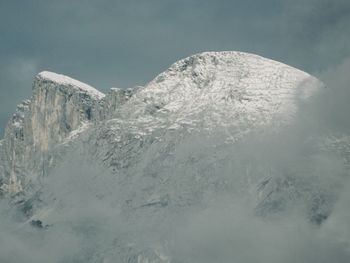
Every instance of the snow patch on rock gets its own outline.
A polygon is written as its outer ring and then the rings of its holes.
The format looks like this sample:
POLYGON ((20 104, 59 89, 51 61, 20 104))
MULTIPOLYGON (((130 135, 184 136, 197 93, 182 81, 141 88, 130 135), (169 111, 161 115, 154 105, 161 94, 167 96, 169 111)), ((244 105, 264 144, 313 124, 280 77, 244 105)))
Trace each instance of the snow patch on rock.
POLYGON ((37 77, 47 81, 51 81, 65 86, 71 86, 71 87, 79 89, 81 91, 86 92, 98 99, 102 99, 105 95, 105 94, 92 87, 89 85, 69 77, 61 74, 59 74, 52 72, 47 71, 43 71, 38 74, 37 77))

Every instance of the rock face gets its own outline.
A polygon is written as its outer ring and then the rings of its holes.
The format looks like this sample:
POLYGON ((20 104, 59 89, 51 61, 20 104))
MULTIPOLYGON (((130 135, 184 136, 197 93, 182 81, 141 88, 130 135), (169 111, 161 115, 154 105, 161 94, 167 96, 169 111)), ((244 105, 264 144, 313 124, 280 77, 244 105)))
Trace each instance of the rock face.
MULTIPOLYGON (((43 72, 36 77, 33 86, 33 97, 19 105, 15 114, 7 126, 5 137, 0 143, 2 189, 4 193, 27 193, 20 202, 29 222, 40 222, 41 227, 66 224, 76 231, 81 230, 81 221, 73 221, 87 214, 84 223, 91 217, 103 225, 107 224, 108 232, 89 230, 78 234, 90 241, 81 248, 89 253, 79 259, 84 262, 192 262, 175 258, 171 251, 171 246, 176 238, 170 232, 174 230, 174 218, 183 218, 208 207, 213 202, 220 203, 223 198, 230 204, 235 200, 249 200, 250 207, 257 216, 266 217, 302 203, 307 220, 320 225, 331 212, 335 199, 333 188, 327 188, 328 184, 317 176, 327 166, 322 160, 318 150, 309 151, 305 156, 291 147, 292 143, 280 153, 273 145, 278 141, 284 145, 286 132, 300 116, 300 109, 323 84, 315 78, 304 72, 281 63, 255 55, 238 52, 206 52, 178 61, 144 87, 126 90, 114 88, 106 95, 85 84, 55 73, 43 72), (304 160, 303 165, 290 167, 285 164, 296 160, 302 155, 304 160), (100 233, 104 241, 93 243, 100 233)), ((308 136, 297 139, 308 141, 308 136)))
POLYGON ((2 153, 1 157, 3 182, 2 190, 6 192, 18 192, 23 190, 23 186, 19 178, 23 176, 23 169, 26 169, 23 164, 30 162, 30 155, 31 149, 29 145, 31 139, 30 122, 31 118, 30 113, 30 101, 26 100, 17 106, 16 112, 13 116, 11 121, 8 124, 5 131, 5 136, 1 148, 2 153))
POLYGON ((85 122, 93 121, 97 118, 94 115, 94 110, 98 101, 104 97, 104 94, 85 84, 61 75, 47 72, 42 72, 36 78, 34 84, 32 101, 30 109, 31 111, 31 123, 33 138, 33 144, 34 148, 42 152, 48 151, 52 146, 57 144, 67 137, 69 133, 78 128, 85 122))
POLYGON ((32 180, 45 173, 45 159, 48 152, 54 147, 61 142, 73 131, 78 129, 83 123, 92 122, 97 118, 94 115, 94 110, 97 106, 99 101, 104 98, 104 94, 85 84, 65 76, 49 72, 41 72, 35 78, 33 85, 33 95, 31 99, 24 101, 18 106, 16 111, 6 128, 4 140, 2 146, 3 181, 2 190, 15 193, 20 191, 32 180))

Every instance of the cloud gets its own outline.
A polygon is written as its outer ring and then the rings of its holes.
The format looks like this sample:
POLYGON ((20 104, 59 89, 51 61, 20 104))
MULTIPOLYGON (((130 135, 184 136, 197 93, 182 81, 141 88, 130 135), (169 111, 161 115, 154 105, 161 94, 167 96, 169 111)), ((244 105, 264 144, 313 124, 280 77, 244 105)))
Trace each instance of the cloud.
POLYGON ((344 58, 341 64, 322 72, 318 73, 320 79, 324 80, 324 81, 328 87, 327 93, 318 103, 323 104, 319 106, 320 110, 320 114, 325 121, 328 127, 337 130, 337 131, 349 134, 350 130, 350 123, 348 115, 350 111, 350 105, 348 99, 350 96, 350 77, 348 73, 350 70, 350 58, 344 58))

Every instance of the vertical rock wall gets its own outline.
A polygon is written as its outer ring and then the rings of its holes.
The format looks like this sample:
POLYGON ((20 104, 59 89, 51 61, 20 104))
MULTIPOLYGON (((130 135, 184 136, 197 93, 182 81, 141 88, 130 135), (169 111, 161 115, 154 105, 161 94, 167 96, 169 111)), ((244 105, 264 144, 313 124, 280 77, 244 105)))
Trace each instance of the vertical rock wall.
POLYGON ((26 100, 17 106, 16 112, 8 123, 5 132, 4 138, 0 144, 0 158, 1 192, 6 193, 15 193, 19 192, 29 183, 39 175, 45 173, 45 161, 47 157, 47 153, 56 145, 63 141, 71 132, 77 129, 83 124, 89 122, 97 121, 100 117, 95 114, 104 95, 88 85, 62 75, 49 72, 42 72, 36 76, 33 85, 33 95, 31 100, 26 100))

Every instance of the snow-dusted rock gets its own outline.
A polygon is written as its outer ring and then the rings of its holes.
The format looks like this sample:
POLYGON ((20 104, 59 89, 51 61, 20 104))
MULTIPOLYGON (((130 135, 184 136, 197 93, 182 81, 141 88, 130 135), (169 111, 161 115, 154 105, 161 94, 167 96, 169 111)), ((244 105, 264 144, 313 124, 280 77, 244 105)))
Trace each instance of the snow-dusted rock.
POLYGON ((56 84, 56 85, 60 85, 74 89, 78 90, 81 92, 86 93, 91 97, 95 98, 96 99, 102 99, 105 95, 101 92, 92 87, 91 86, 79 81, 64 75, 46 71, 45 71, 38 73, 37 78, 43 81, 52 82, 56 84))
POLYGON ((133 162, 132 155, 137 152, 138 146, 130 143, 143 144, 142 140, 162 141, 166 138, 175 141, 182 137, 181 133, 196 132, 221 135, 226 141, 233 142, 252 131, 263 130, 279 130, 293 121, 293 117, 297 114, 298 106, 319 88, 323 85, 320 81, 306 73, 281 63, 255 55, 239 52, 206 52, 189 57, 175 63, 167 70, 159 75, 142 89, 140 89, 118 109, 119 117, 106 122, 97 129, 94 135, 98 145, 105 145, 102 150, 97 153, 103 160, 109 166, 120 166, 119 162, 124 163, 133 162), (137 151, 130 151, 124 145, 135 147, 137 151), (123 150, 130 152, 127 156, 123 150))
POLYGON ((100 101, 99 106, 100 107, 95 108, 95 115, 100 117, 97 118, 100 120, 104 120, 109 119, 120 116, 120 110, 124 104, 128 101, 135 92, 141 88, 142 87, 136 87, 132 88, 125 89, 117 88, 111 88, 104 98, 100 101))
POLYGON ((96 118, 93 113, 98 101, 104 97, 104 94, 85 84, 65 76, 47 72, 42 72, 37 75, 33 85, 33 94, 31 106, 31 118, 34 147, 44 152, 48 150, 54 145, 60 142, 71 132, 79 127, 84 122, 92 121, 96 118))
POLYGON ((88 85, 65 76, 45 71, 38 74, 35 78, 33 85, 33 95, 31 99, 22 102, 17 108, 16 112, 8 123, 6 128, 2 151, 4 151, 2 164, 3 174, 2 172, 3 184, 2 189, 6 192, 18 192, 22 190, 24 186, 34 179, 41 175, 45 174, 46 165, 45 160, 51 149, 61 142, 84 123, 95 121, 94 110, 98 103, 105 95, 88 85))
POLYGON ((167 112, 168 116, 175 117, 177 122, 202 121, 204 126, 236 126, 243 131, 246 126, 264 124, 274 120, 275 124, 289 121, 291 116, 295 115, 299 102, 314 92, 316 88, 322 85, 318 80, 306 73, 281 63, 255 55, 239 52, 206 52, 186 58, 175 63, 167 70, 158 76, 130 100, 129 105, 141 105, 136 110, 138 115, 142 112, 167 112), (202 113, 206 116, 198 116, 202 113))

